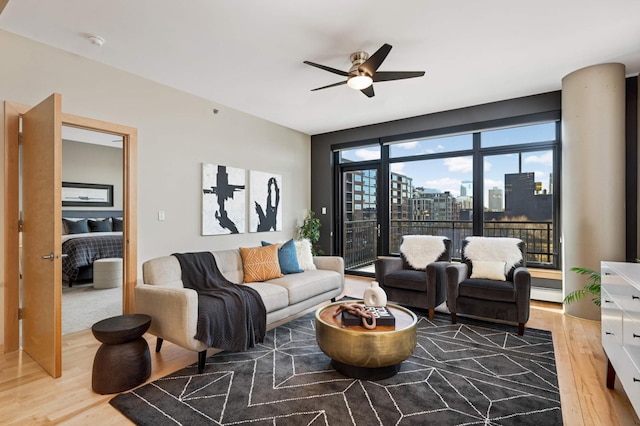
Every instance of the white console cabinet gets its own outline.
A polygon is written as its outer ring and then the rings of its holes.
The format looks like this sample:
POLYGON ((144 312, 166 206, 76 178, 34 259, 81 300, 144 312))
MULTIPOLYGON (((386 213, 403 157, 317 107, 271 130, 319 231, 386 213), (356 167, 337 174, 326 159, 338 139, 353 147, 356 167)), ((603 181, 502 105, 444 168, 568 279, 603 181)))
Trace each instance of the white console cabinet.
POLYGON ((601 310, 602 342, 608 361, 606 385, 612 390, 617 375, 636 413, 640 417, 640 264, 636 263, 612 262, 601 262, 601 310))

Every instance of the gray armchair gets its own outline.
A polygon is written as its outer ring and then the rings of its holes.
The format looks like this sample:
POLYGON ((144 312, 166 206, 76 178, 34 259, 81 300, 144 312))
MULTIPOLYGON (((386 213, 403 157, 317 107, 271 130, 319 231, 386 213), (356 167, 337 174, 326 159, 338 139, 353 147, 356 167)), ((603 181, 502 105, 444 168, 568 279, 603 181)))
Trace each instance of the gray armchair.
POLYGON ((446 268, 447 284, 447 305, 451 313, 452 324, 456 323, 458 313, 466 314, 518 323, 518 334, 523 335, 526 322, 529 318, 530 306, 531 276, 526 267, 526 255, 525 246, 522 240, 511 238, 469 237, 462 242, 462 263, 452 264, 446 268))
POLYGON ((400 248, 401 258, 381 258, 376 260, 375 265, 376 280, 385 291, 389 300, 404 306, 428 309, 430 320, 434 317, 434 308, 446 301, 446 267, 450 264, 451 256, 451 240, 442 237, 426 236, 404 236, 400 248), (424 251, 416 253, 418 247, 425 247, 424 251), (413 252, 408 252, 409 248, 413 248, 413 252))

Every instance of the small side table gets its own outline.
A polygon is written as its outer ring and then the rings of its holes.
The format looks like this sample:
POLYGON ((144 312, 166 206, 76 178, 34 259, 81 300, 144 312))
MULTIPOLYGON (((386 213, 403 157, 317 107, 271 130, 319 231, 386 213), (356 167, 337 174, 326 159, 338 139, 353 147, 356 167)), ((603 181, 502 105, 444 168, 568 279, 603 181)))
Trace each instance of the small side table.
POLYGON ((121 392, 132 388, 146 381, 151 374, 151 358, 147 342, 142 336, 149 328, 151 320, 150 316, 142 314, 133 314, 111 317, 95 323, 92 327, 93 336, 102 343, 96 354, 93 365, 92 382, 92 389, 99 394, 108 394, 121 392))

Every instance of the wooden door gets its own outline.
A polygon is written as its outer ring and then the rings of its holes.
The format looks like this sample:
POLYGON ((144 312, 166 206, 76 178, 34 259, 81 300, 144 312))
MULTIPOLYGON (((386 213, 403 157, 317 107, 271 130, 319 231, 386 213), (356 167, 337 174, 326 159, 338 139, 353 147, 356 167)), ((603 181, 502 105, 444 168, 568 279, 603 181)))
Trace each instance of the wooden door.
POLYGON ((23 349, 28 354, 53 377, 59 377, 61 373, 61 309, 62 287, 61 256, 61 166, 62 144, 61 136, 62 126, 61 98, 59 94, 54 94, 23 115, 22 168, 22 208, 23 230, 22 234, 23 254, 23 303, 22 307, 23 349))

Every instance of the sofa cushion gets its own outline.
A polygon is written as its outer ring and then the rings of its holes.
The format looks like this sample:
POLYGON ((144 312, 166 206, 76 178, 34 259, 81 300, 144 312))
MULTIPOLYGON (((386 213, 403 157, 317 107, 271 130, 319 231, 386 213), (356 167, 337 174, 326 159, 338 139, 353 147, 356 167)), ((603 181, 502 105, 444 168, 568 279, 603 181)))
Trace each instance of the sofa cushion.
MULTIPOLYGON (((297 256, 296 248, 293 239, 291 239, 286 242, 278 246, 278 259, 280 267, 282 274, 287 274, 300 273, 304 270, 300 268, 297 256)), ((264 246, 271 245, 272 243, 263 241, 260 243, 264 246)))
POLYGON ((246 248, 240 247, 240 251, 243 263, 244 275, 244 283, 264 281, 282 276, 278 260, 277 245, 270 245, 270 246, 246 248))
POLYGON ((425 271, 403 269, 388 274, 384 276, 384 287, 387 287, 419 291, 423 292, 427 290, 427 279, 425 271))
POLYGON ((313 261, 313 257, 311 249, 311 242, 307 239, 303 239, 294 242, 296 250, 299 265, 301 269, 306 270, 315 270, 316 267, 313 261))
POLYGON ((515 302, 516 298, 516 294, 514 290, 513 283, 509 281, 500 281, 481 279, 466 279, 459 286, 459 296, 464 296, 479 299, 508 302, 515 302))
POLYGON ((278 285, 284 288, 288 291, 289 303, 291 305, 306 300, 323 293, 340 288, 342 284, 342 278, 339 273, 332 271, 316 269, 299 274, 290 275, 286 275, 280 278, 269 280, 268 283, 278 285))
POLYGON ((250 283, 244 284, 256 290, 262 299, 267 313, 273 312, 288 307, 288 293, 285 287, 262 282, 254 282, 250 283))
POLYGON ((242 258, 239 249, 229 249, 225 250, 220 250, 212 252, 217 264, 218 268, 225 278, 234 283, 240 284, 244 282, 244 274, 242 258))

